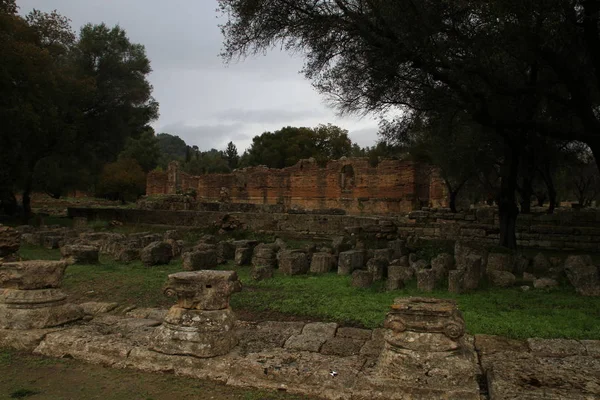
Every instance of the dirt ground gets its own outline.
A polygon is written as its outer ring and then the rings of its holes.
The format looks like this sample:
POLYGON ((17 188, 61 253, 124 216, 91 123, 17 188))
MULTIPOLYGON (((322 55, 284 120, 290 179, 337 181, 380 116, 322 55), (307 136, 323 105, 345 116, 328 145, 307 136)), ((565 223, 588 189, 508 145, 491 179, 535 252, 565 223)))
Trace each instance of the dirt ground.
POLYGON ((164 374, 144 373, 132 370, 117 370, 84 363, 70 359, 53 359, 15 352, 0 350, 0 399, 15 399, 24 398, 34 400, 41 399, 64 400, 184 400, 188 399, 203 400, 309 400, 309 397, 296 396, 281 392, 267 392, 254 390, 233 388, 212 382, 164 374))

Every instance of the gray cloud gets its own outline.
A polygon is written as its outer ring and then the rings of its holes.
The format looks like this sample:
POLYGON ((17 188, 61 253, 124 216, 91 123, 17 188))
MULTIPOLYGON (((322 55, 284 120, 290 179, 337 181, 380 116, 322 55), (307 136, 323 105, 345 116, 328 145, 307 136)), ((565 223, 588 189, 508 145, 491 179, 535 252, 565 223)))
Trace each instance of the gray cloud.
POLYGON ((300 120, 327 117, 327 115, 323 110, 315 109, 289 110, 291 109, 230 109, 219 111, 213 115, 216 119, 246 123, 279 123, 284 124, 290 121, 296 121, 300 120))
POLYGON ((126 31, 133 42, 144 44, 153 69, 149 79, 154 87, 154 97, 160 102, 160 118, 152 124, 158 132, 164 131, 181 136, 189 144, 195 144, 204 149, 212 147, 224 147, 228 140, 234 140, 239 150, 248 147, 253 136, 285 126, 315 126, 320 123, 333 123, 349 130, 351 139, 363 146, 375 144, 377 124, 370 120, 336 116, 333 110, 326 107, 322 98, 299 72, 304 60, 298 55, 290 55, 276 49, 264 56, 260 55, 226 65, 219 56, 222 46, 222 38, 218 24, 226 22, 217 14, 217 0, 175 0, 168 2, 156 0, 16 0, 23 14, 35 8, 45 11, 57 10, 71 19, 73 27, 77 30, 86 23, 105 23, 110 26, 118 24, 126 31))
POLYGON ((237 123, 217 125, 188 125, 183 122, 176 123, 163 126, 158 132, 164 132, 179 136, 182 139, 189 145, 197 145, 202 150, 208 150, 212 148, 223 150, 229 141, 248 141, 249 137, 242 133, 245 125, 237 123))

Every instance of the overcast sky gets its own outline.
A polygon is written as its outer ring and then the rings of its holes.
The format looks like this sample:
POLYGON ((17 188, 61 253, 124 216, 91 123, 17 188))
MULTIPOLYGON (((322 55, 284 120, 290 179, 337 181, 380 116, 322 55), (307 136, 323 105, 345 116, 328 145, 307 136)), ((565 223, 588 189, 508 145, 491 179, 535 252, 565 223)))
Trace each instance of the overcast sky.
POLYGON ((303 63, 302 59, 275 50, 264 56, 247 59, 231 65, 225 65, 219 56, 222 40, 218 25, 221 21, 215 0, 16 0, 24 15, 34 8, 44 11, 57 10, 72 20, 73 29, 77 30, 86 23, 105 23, 111 26, 118 24, 127 31, 131 41, 144 44, 153 69, 150 80, 154 87, 154 96, 160 104, 160 118, 152 124, 156 131, 178 135, 190 145, 197 145, 202 149, 224 149, 227 142, 233 141, 240 150, 246 148, 254 136, 286 126, 315 126, 321 123, 333 123, 347 129, 352 140, 364 147, 374 145, 376 140, 377 120, 373 118, 340 118, 324 104, 324 99, 299 72, 303 63))

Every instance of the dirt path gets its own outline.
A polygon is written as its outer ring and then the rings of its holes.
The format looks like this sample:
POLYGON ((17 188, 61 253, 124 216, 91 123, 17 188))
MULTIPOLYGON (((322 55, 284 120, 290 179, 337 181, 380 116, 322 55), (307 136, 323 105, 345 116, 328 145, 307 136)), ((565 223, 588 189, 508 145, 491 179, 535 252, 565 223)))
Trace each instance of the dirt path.
POLYGON ((41 399, 64 400, 176 400, 194 399, 211 400, 309 400, 310 398, 278 392, 266 392, 228 387, 217 383, 171 375, 146 373, 130 370, 118 370, 87 364, 71 359, 52 359, 4 350, 0 350, 0 399, 13 399, 24 398, 34 400, 41 399))

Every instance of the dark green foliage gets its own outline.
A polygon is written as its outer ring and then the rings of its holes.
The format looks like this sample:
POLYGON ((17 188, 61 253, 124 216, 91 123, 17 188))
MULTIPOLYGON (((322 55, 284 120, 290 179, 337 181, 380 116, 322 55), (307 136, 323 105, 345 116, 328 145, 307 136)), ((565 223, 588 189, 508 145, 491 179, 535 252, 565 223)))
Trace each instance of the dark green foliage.
POLYGON ((294 165, 301 159, 315 158, 319 162, 336 159, 350 155, 353 146, 348 136, 348 132, 336 126, 330 125, 321 125, 315 128, 298 127, 286 127, 274 132, 267 132, 253 138, 252 145, 242 157, 241 166, 250 166, 265 165, 271 168, 282 168, 294 165))
POLYGON ((157 117, 158 105, 151 96, 152 87, 146 79, 151 70, 143 46, 130 42, 124 30, 118 27, 109 28, 105 25, 86 25, 78 36, 72 31, 69 20, 56 12, 46 13, 35 10, 25 18, 17 16, 9 2, 4 2, 0 11, 0 117, 3 123, 0 139, 0 155, 2 171, 0 175, 0 194, 3 204, 8 203, 17 189, 23 192, 23 208, 26 215, 30 212, 30 193, 34 190, 42 190, 58 197, 73 188, 87 189, 92 186, 104 164, 115 160, 129 138, 141 139, 150 121, 157 117), (74 171, 83 171, 79 176, 74 176, 74 171))
POLYGON ((160 152, 160 157, 159 166, 164 169, 166 169, 170 161, 184 161, 186 156, 187 146, 184 140, 183 140, 177 136, 166 133, 160 133, 156 135, 160 152))
POLYGON ((148 172, 154 169, 158 164, 161 155, 158 141, 151 127, 147 127, 140 135, 137 139, 131 137, 127 139, 124 149, 119 155, 119 158, 127 158, 136 160, 145 172, 148 172))
POLYGON ((233 142, 229 142, 225 151, 225 157, 227 161, 229 168, 232 170, 236 169, 238 166, 240 158, 238 154, 237 148, 233 142))
POLYGON ((104 197, 113 200, 119 200, 123 203, 135 200, 145 192, 146 176, 144 172, 135 159, 121 158, 113 163, 106 164, 103 169, 97 188, 97 196, 104 197))

